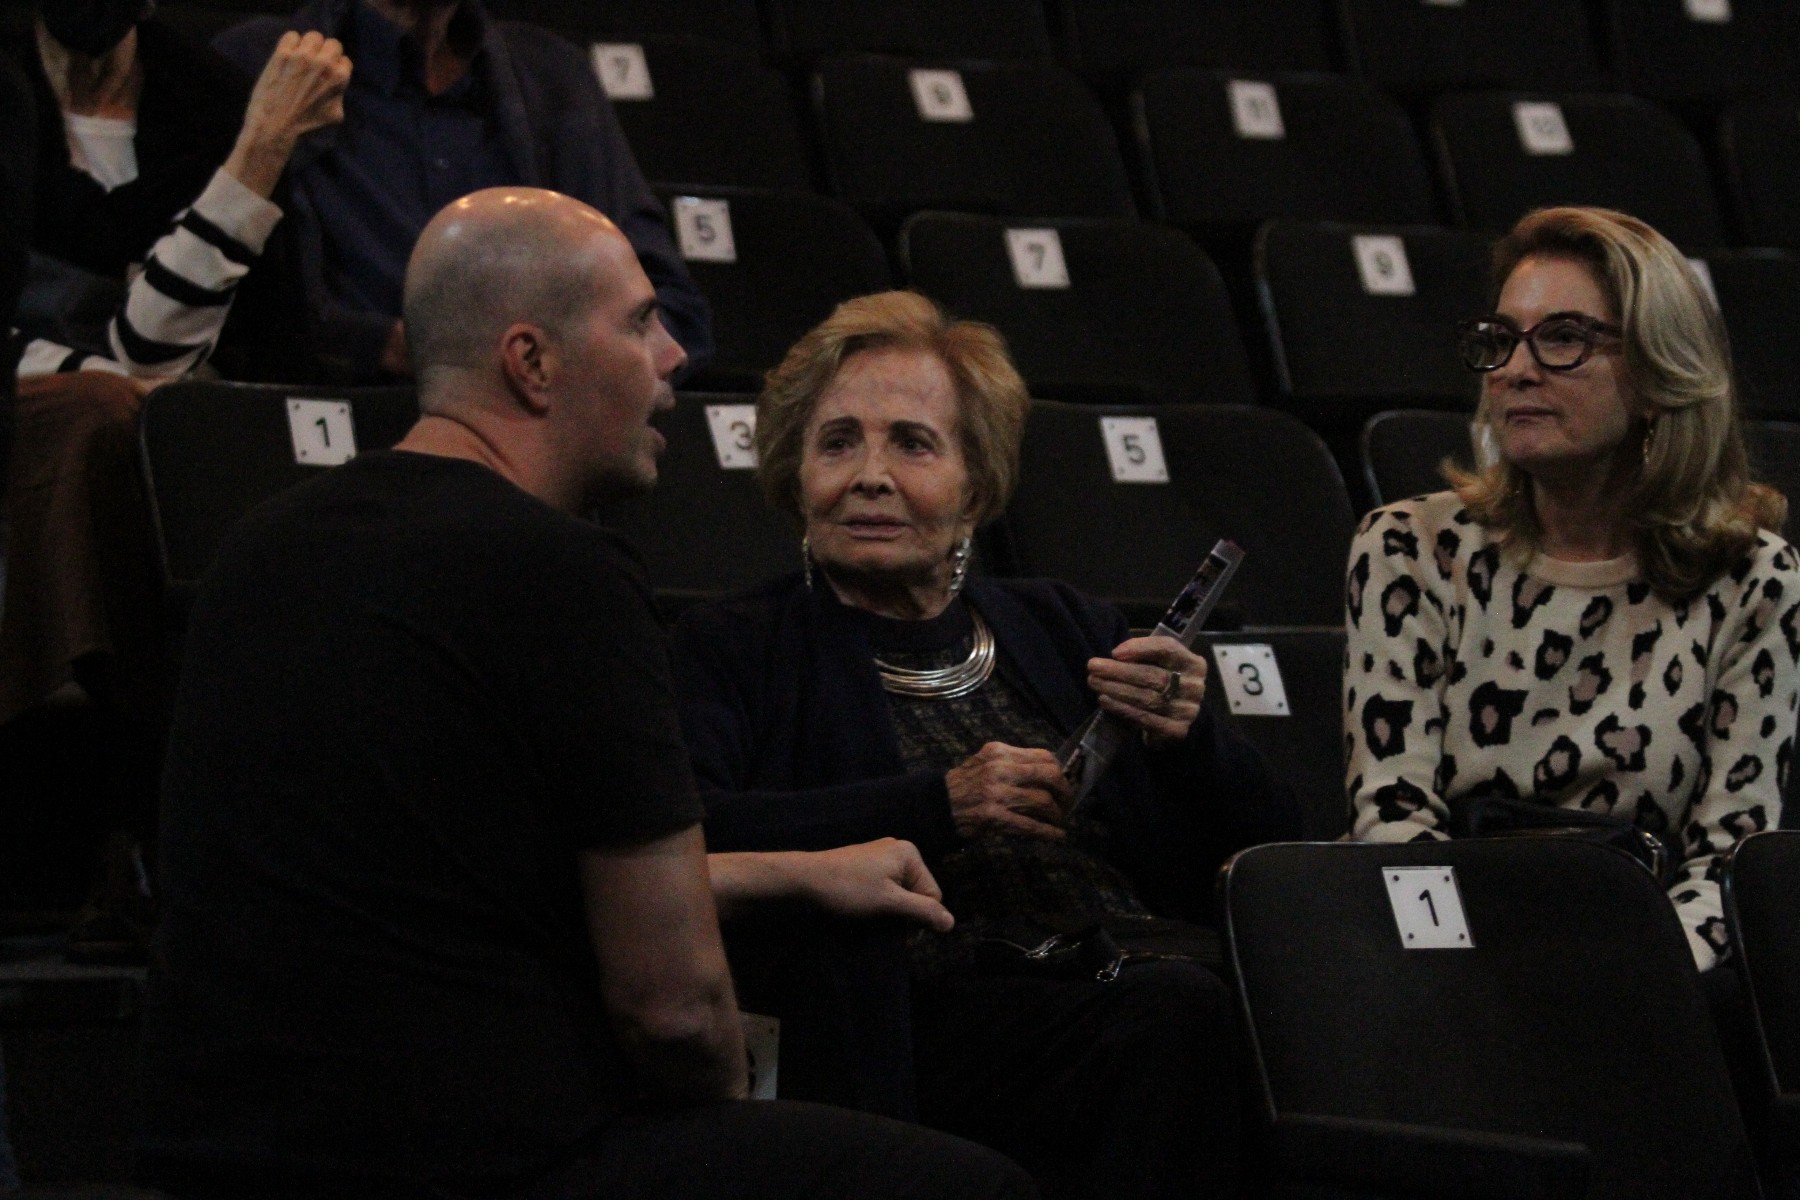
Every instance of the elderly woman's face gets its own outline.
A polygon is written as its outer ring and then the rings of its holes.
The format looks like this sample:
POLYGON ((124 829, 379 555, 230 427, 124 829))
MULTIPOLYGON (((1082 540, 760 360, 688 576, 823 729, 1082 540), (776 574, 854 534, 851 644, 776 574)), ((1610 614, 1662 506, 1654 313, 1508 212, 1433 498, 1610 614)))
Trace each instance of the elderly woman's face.
POLYGON ((912 587, 947 584, 950 573, 948 557, 955 542, 970 529, 969 477, 957 431, 958 399, 945 363, 928 351, 886 348, 855 353, 843 363, 806 423, 799 477, 801 507, 813 556, 826 571, 912 587))
MULTIPOLYGON (((1556 371, 1541 367, 1525 344, 1515 347, 1508 361, 1485 377, 1486 398, 1501 456, 1532 474, 1604 470, 1614 458, 1636 453, 1636 443, 1630 440, 1634 418, 1643 415, 1626 382, 1617 338, 1599 342, 1587 360, 1573 369, 1556 371)), ((1568 258, 1538 256, 1523 259, 1505 280, 1497 310, 1525 331, 1553 315, 1580 314, 1617 326, 1618 320, 1591 268, 1568 258)))

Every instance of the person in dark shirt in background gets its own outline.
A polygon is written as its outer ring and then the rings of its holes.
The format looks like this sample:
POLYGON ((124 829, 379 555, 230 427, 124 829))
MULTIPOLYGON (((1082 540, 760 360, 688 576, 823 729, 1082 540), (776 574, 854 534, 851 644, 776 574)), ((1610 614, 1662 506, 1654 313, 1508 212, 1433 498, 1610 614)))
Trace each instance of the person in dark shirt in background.
POLYGON ((478 0, 312 0, 289 18, 259 17, 221 34, 214 46, 247 73, 257 70, 285 30, 314 30, 341 40, 355 65, 343 126, 305 139, 290 169, 299 264, 316 324, 317 348, 335 374, 350 381, 407 375, 406 337, 400 315, 402 276, 414 240, 428 219, 448 201, 479 188, 507 185, 543 186, 579 198, 609 216, 626 235, 657 291, 670 331, 696 365, 711 354, 710 314, 673 244, 662 207, 648 187, 583 51, 549 31, 518 22, 493 20, 478 0))

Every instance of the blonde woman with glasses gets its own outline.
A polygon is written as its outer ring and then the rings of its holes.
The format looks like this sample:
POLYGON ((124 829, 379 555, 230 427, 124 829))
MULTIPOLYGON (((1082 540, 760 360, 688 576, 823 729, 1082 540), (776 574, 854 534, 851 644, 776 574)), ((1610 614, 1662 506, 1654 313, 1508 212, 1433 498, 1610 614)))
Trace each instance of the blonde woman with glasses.
POLYGON ((1716 307, 1681 252, 1642 221, 1606 209, 1554 207, 1529 214, 1495 248, 1496 311, 1462 326, 1460 351, 1483 384, 1475 421, 1495 460, 1477 473, 1448 472, 1451 490, 1386 506, 1367 516, 1351 550, 1346 592, 1349 648, 1344 688, 1354 838, 1395 843, 1472 831, 1485 813, 1515 824, 1561 824, 1597 814, 1666 853, 1668 891, 1702 971, 1729 956, 1718 885, 1719 857, 1747 834, 1777 825, 1793 750, 1800 665, 1800 560, 1780 534, 1786 500, 1749 478, 1724 327, 1716 307))

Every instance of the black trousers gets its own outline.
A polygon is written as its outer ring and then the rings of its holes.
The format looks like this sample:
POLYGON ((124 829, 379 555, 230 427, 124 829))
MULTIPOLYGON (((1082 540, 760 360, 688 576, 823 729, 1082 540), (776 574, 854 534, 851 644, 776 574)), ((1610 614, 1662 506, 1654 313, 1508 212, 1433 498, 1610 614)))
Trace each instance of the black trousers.
POLYGON ((1234 1018, 1227 986, 1207 968, 1185 961, 1129 964, 1111 983, 988 975, 920 985, 915 991, 914 1028, 920 1116, 926 1123, 999 1149, 1030 1169, 1048 1198, 1108 1198, 1220 1197, 1238 1194, 1241 1131, 1234 1018))
POLYGON ((598 1133, 568 1164, 535 1181, 450 1180, 431 1183, 303 1173, 285 1168, 229 1168, 163 1160, 139 1161, 143 1181, 183 1200, 338 1200, 348 1196, 378 1196, 386 1200, 1021 1200, 1034 1200, 1039 1192, 1023 1169, 991 1150, 923 1127, 827 1106, 783 1101, 744 1101, 625 1116, 598 1133))

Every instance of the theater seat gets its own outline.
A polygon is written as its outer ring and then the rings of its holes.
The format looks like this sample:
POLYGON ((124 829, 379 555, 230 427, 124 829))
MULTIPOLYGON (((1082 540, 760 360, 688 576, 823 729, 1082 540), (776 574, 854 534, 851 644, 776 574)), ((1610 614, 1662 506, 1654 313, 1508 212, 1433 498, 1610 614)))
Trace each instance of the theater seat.
POLYGON ((704 41, 643 38, 631 43, 596 43, 592 50, 596 68, 646 179, 665 186, 732 186, 810 190, 813 180, 787 76, 765 66, 752 48, 704 41))
POLYGON ((261 501, 311 478, 355 453, 388 448, 401 439, 419 415, 411 388, 354 389, 240 384, 188 380, 159 387, 145 398, 140 418, 140 456, 171 614, 179 625, 201 577, 230 528, 261 501))
POLYGON ((1594 205, 1623 210, 1646 221, 1692 254, 1723 243, 1723 226, 1702 152, 1693 135, 1671 113, 1633 96, 1565 93, 1470 92, 1445 95, 1431 107, 1431 127, 1438 157, 1460 223, 1472 229, 1502 233, 1529 209, 1549 205, 1594 205))
POLYGON ((1456 356, 1455 329, 1457 322, 1480 314, 1487 301, 1487 254, 1484 240, 1462 232, 1431 228, 1277 221, 1264 226, 1256 241, 1255 271, 1286 405, 1320 426, 1359 425, 1369 414, 1389 406, 1471 409, 1477 382, 1456 356))
POLYGON ((1729 333, 1742 413, 1749 416, 1778 420, 1800 420, 1800 375, 1796 375, 1793 345, 1796 320, 1800 318, 1800 261, 1790 253, 1773 250, 1711 252, 1703 258, 1729 333))
POLYGON ((829 58, 817 70, 814 87, 833 191, 864 213, 882 237, 893 234, 906 214, 928 208, 1022 216, 1132 217, 1136 213, 1117 143, 1099 104, 1078 79, 1057 67, 1035 64, 979 64, 864 56, 829 58))
POLYGON ((1258 0, 1257 4, 1230 0, 1050 0, 1065 64, 1108 92, 1123 91, 1128 81, 1145 70, 1176 66, 1195 66, 1252 71, 1328 71, 1335 67, 1334 43, 1322 0, 1258 0))
POLYGON ((1748 1200, 1759 1195, 1750 1148, 1691 952, 1668 896, 1635 860, 1608 847, 1560 838, 1516 837, 1402 844, 1292 844, 1251 847, 1226 866, 1220 888, 1230 960, 1252 1052, 1269 1168, 1278 1194, 1487 1197, 1523 1200, 1748 1200))
POLYGON ((654 4, 633 0, 487 0, 490 11, 496 16, 540 24, 582 44, 594 42, 637 42, 647 38, 698 38, 727 43, 760 53, 764 41, 756 0, 655 0, 654 4))
POLYGON ((1282 218, 1430 224, 1439 219, 1427 167, 1406 115, 1395 102, 1362 81, 1339 76, 1171 69, 1148 72, 1134 96, 1134 122, 1143 166, 1158 219, 1184 227, 1245 233, 1265 218, 1282 218))
POLYGON ((928 212, 911 217, 900 234, 901 256, 910 284, 961 317, 993 323, 1005 336, 1014 359, 1036 397, 1098 403, 1196 402, 1239 404, 1256 402, 1244 350, 1219 271, 1191 238, 1165 227, 1124 221, 1016 219, 928 212))
POLYGON ((1036 0, 870 0, 767 0, 776 52, 806 63, 834 54, 869 52, 933 58, 1028 61, 1044 61, 1050 58, 1050 42, 1042 5, 1036 0))
POLYGON ((1387 90, 1410 99, 1423 99, 1449 88, 1493 87, 1586 90, 1602 88, 1607 82, 1596 53, 1584 0, 1508 0, 1504 3, 1422 4, 1415 0, 1342 0, 1346 41, 1353 49, 1360 74, 1387 90))
POLYGON ((1303 836, 1309 840, 1335 840, 1349 829, 1342 727, 1345 632, 1341 624, 1333 627, 1261 630, 1253 633, 1204 631, 1196 648, 1207 658, 1209 672, 1205 703, 1214 720, 1229 721, 1261 753, 1273 772, 1293 789, 1300 802, 1303 836))
MULTIPOLYGON (((1754 477, 1774 487, 1789 499, 1788 520, 1782 532, 1791 542, 1800 538, 1800 423, 1782 421, 1745 421, 1744 430, 1754 477)), ((1790 776, 1800 776, 1800 772, 1790 772, 1790 776)))
POLYGON ((747 588, 800 566, 799 531, 790 520, 768 506, 756 481, 751 440, 755 424, 749 396, 683 392, 672 412, 658 414, 653 421, 668 443, 658 462, 658 485, 649 492, 617 500, 596 514, 602 523, 626 536, 640 553, 664 618, 671 620, 692 603, 747 588))
POLYGON ((1796 63, 1795 35, 1800 12, 1785 0, 1604 0, 1599 5, 1623 88, 1637 96, 1689 106, 1739 95, 1800 96, 1800 67, 1796 63))
POLYGON ((1445 412, 1418 410, 1394 410, 1376 414, 1364 425, 1361 437, 1363 470, 1374 501, 1380 505, 1444 490, 1449 487, 1439 467, 1448 458, 1464 469, 1472 469, 1471 412, 1445 412))
POLYGON ((1336 464, 1314 433, 1288 414, 1252 407, 1197 405, 1110 407, 1035 401, 1026 426, 1019 488, 998 526, 1001 560, 992 564, 997 573, 1054 577, 1121 607, 1134 626, 1149 627, 1162 613, 1220 537, 1230 537, 1246 550, 1246 559, 1213 620, 1215 627, 1341 626, 1343 575, 1353 523, 1352 509, 1336 464))
POLYGON ((685 383, 692 390, 758 391, 765 372, 779 363, 790 346, 846 299, 887 289, 892 284, 884 248, 854 211, 843 203, 807 193, 708 189, 664 194, 689 272, 712 308, 716 350, 711 362, 685 383))
POLYGON ((1725 864, 1725 921, 1738 954, 1737 969, 1746 986, 1765 1073, 1762 1083, 1768 1113, 1761 1136, 1767 1175, 1784 1180, 1787 1191, 1772 1185, 1771 1196, 1789 1197, 1800 1180, 1800 923, 1794 920, 1794 897, 1800 894, 1800 833, 1791 827, 1780 832, 1760 832, 1747 837, 1734 848, 1725 864))
POLYGON ((1747 101, 1726 108, 1719 122, 1720 158, 1740 237, 1746 245, 1800 248, 1800 103, 1789 101, 1747 101))

